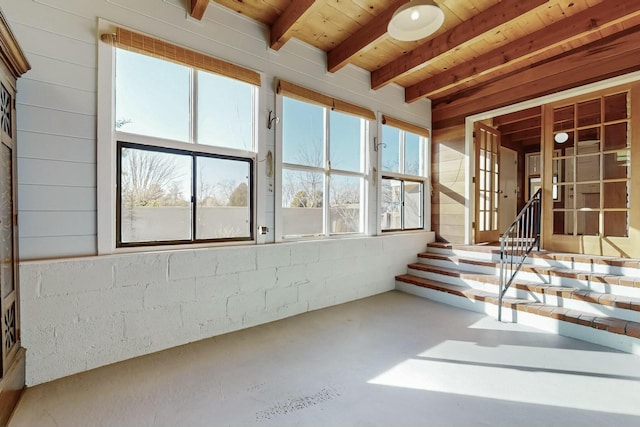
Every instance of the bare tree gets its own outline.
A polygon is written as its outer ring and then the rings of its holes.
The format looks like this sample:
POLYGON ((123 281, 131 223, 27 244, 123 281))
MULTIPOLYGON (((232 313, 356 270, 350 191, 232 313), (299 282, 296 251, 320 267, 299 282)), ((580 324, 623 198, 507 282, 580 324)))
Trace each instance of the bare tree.
POLYGON ((122 196, 129 206, 153 206, 158 205, 165 195, 173 192, 176 199, 180 192, 176 181, 178 177, 176 164, 171 157, 158 152, 124 148, 122 152, 122 171, 121 175, 122 185, 122 196))

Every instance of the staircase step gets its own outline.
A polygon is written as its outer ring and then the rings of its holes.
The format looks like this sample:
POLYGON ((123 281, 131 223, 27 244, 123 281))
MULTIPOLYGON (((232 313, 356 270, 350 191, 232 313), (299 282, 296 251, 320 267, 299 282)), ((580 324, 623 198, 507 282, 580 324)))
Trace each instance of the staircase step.
MULTIPOLYGON (((640 297, 599 292, 590 289, 531 281, 515 278, 512 283, 507 295, 514 296, 530 301, 546 302, 548 304, 589 312, 595 315, 600 315, 604 312, 610 312, 614 315, 630 321, 640 321, 640 297)), ((498 275, 456 269, 418 263, 408 264, 408 274, 419 278, 482 291, 487 291, 495 295, 498 294, 499 279, 498 275)))
MULTIPOLYGON (((626 276, 640 279, 640 259, 634 259, 617 257, 560 253, 542 250, 540 251, 532 251, 529 255, 526 262, 529 264, 572 269, 591 272, 626 276)), ((489 259, 497 262, 500 258, 500 245, 473 245, 453 244, 437 242, 427 244, 427 253, 457 255, 479 259, 489 259)))
MULTIPOLYGON (((553 329, 557 332, 562 331, 564 335, 572 336, 605 345, 636 354, 640 354, 640 322, 631 321, 609 316, 597 315, 583 311, 565 308, 518 298, 503 298, 503 316, 510 316, 512 320, 527 323, 540 327, 539 318, 551 320, 551 322, 542 322, 545 329, 553 329), (603 331, 615 336, 602 335, 603 331), (590 328, 591 332, 586 332, 583 328, 590 328)), ((396 276, 399 289, 422 296, 468 309, 493 314, 497 311, 498 299, 497 294, 457 285, 450 284, 406 274, 396 276), (428 294, 423 294, 418 289, 426 289, 428 294), (438 293, 449 297, 438 297, 438 293)))
MULTIPOLYGON (((568 285, 579 288, 594 290, 603 293, 607 292, 622 296, 635 297, 640 297, 640 278, 636 278, 606 273, 600 273, 588 271, 583 271, 566 268, 523 264, 517 277, 537 283, 551 283, 559 286, 568 285)), ((431 266, 448 268, 452 267, 463 272, 473 272, 499 275, 500 262, 460 256, 426 252, 418 254, 419 263, 431 266)))

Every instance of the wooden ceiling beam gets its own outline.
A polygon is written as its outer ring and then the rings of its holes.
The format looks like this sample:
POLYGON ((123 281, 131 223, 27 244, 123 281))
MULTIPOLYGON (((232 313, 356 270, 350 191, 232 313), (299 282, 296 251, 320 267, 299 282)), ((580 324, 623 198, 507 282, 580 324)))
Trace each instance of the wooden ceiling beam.
POLYGON ((207 8, 210 0, 190 0, 190 16, 195 19, 199 20, 203 20, 202 19, 207 8))
POLYGON ((537 106, 511 113, 506 114, 493 118, 493 126, 498 127, 526 120, 537 117, 541 117, 541 107, 537 106))
POLYGON ((327 67, 329 72, 336 72, 346 65, 359 52, 386 34, 388 24, 393 14, 399 7, 407 2, 407 0, 398 0, 377 16, 370 22, 327 53, 327 67))
POLYGON ((640 55, 640 25, 618 34, 582 47, 551 60, 470 90, 440 99, 433 99, 432 119, 434 127, 447 127, 463 123, 467 116, 590 83, 640 70, 640 63, 637 59, 640 55))
POLYGON ((278 18, 271 26, 270 31, 270 49, 279 50, 292 36, 292 30, 295 24, 306 14, 310 13, 315 3, 321 3, 320 1, 312 0, 294 0, 289 6, 278 18))
POLYGON ((375 90, 382 87, 405 74, 425 66, 431 60, 440 55, 487 33, 501 28, 508 22, 546 3, 549 0, 520 0, 518 1, 502 1, 448 31, 421 45, 399 58, 372 72, 371 77, 371 88, 375 90))
MULTIPOLYGON (((528 131, 535 129, 539 129, 541 126, 541 116, 536 117, 525 120, 519 122, 515 122, 507 125, 496 126, 500 131, 502 135, 508 135, 528 131)), ((493 127, 496 127, 495 123, 493 127)))
POLYGON ((614 2, 604 2, 553 24, 540 30, 480 56, 474 60, 459 65, 405 89, 405 102, 412 102, 425 97, 433 97, 453 90, 472 85, 498 77, 517 68, 524 68, 531 64, 533 58, 553 49, 562 51, 561 45, 580 39, 596 35, 599 39, 607 35, 602 31, 625 22, 630 26, 640 24, 640 0, 629 0, 614 2))

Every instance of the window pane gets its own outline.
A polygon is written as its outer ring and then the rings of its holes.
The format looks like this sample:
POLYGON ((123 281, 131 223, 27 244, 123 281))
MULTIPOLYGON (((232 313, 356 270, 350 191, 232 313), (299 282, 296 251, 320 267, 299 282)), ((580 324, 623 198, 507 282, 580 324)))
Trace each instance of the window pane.
POLYGON ((404 228, 406 229, 423 228, 423 211, 422 207, 423 201, 423 184, 415 182, 405 181, 404 186, 404 228))
POLYGON ((576 158, 576 182, 592 181, 596 181, 600 179, 600 154, 590 155, 576 158))
POLYGON ((630 156, 630 150, 620 150, 620 151, 604 154, 604 179, 617 179, 626 178, 629 176, 630 156))
POLYGON ((611 183, 603 183, 604 191, 604 208, 629 208, 629 191, 628 182, 613 182, 611 183))
POLYGON ((331 168, 336 169, 357 172, 363 171, 362 152, 363 152, 362 145, 363 137, 362 132, 364 120, 354 116, 332 111, 330 113, 330 154, 331 168))
POLYGON ((592 235, 594 236, 599 234, 599 212, 587 211, 577 211, 577 220, 578 226, 577 235, 592 235))
POLYGON ((586 126, 588 125, 599 124, 601 120, 601 102, 600 98, 592 100, 577 104, 578 118, 578 127, 586 126))
POLYGON ((384 230, 401 229, 402 225, 401 220, 401 214, 402 192, 401 187, 402 181, 394 179, 382 179, 382 184, 381 191, 382 195, 381 206, 381 229, 384 230))
POLYGON ((360 177, 344 176, 332 174, 330 180, 330 233, 357 233, 362 231, 360 216, 361 202, 360 204, 362 180, 360 177))
POLYGON ((619 123, 605 126, 604 135, 604 150, 610 150, 628 147, 629 143, 627 127, 627 122, 622 122, 624 123, 619 123))
POLYGON ((390 172, 400 172, 399 156, 400 150, 400 130, 389 126, 383 125, 382 128, 382 170, 390 172))
POLYGON ((600 127, 595 128, 583 129, 578 131, 578 148, 577 155, 586 154, 590 154, 595 153, 600 151, 600 127))
POLYGON ((582 184, 576 185, 576 208, 583 208, 600 209, 600 184, 595 183, 593 184, 582 184))
POLYGON ((246 161, 207 157, 197 157, 197 169, 196 194, 197 199, 196 224, 196 239, 247 238, 251 237, 250 221, 251 209, 250 173, 251 163, 246 161))
POLYGON ((253 86, 244 82, 210 73, 197 71, 197 94, 197 143, 202 144, 225 147, 249 151, 253 151, 253 110, 252 106, 253 92, 253 86))
POLYGON ((423 172, 422 168, 423 164, 420 157, 421 149, 421 142, 422 140, 419 135, 409 133, 405 133, 405 146, 404 173, 410 175, 417 175, 422 176, 423 172))
POLYGON ((629 216, 628 212, 623 211, 621 212, 604 212, 604 236, 621 237, 628 237, 629 221, 629 216))
POLYGON ((324 163, 324 108, 311 104, 295 100, 287 97, 283 97, 283 134, 282 155, 284 163, 296 164, 319 167, 323 167, 324 163))
POLYGON ((116 117, 115 128, 121 131, 155 137, 189 142, 190 110, 190 69, 181 65, 116 48, 116 82, 115 107, 116 117))
POLYGON ((605 97, 605 120, 606 122, 617 120, 624 119, 628 117, 627 94, 626 92, 605 97))
POLYGON ((324 229, 323 224, 323 190, 324 186, 323 173, 285 169, 282 172, 282 181, 283 235, 309 235, 322 234, 324 229))
POLYGON ((121 201, 121 243, 185 240, 191 239, 191 190, 192 156, 122 147, 121 152, 120 193, 121 201))

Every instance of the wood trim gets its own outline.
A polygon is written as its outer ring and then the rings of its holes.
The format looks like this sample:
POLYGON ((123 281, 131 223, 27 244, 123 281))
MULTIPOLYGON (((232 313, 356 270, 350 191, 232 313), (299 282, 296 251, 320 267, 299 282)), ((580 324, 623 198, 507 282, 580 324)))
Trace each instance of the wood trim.
POLYGON ((119 48, 143 54, 213 73, 239 80, 257 86, 261 86, 261 77, 258 72, 173 44, 123 28, 117 27, 115 33, 106 33, 101 35, 101 40, 119 48))
POLYGON ((191 17, 198 20, 202 20, 208 6, 210 0, 190 0, 190 13, 191 17))
POLYGON ((429 129, 412 124, 401 120, 390 117, 386 115, 382 115, 382 123, 393 127, 428 138, 430 137, 430 133, 429 129))
POLYGON ((376 120, 375 114, 372 110, 349 103, 314 91, 283 80, 278 80, 276 85, 277 87, 276 93, 288 97, 316 104, 337 111, 353 115, 370 120, 376 120))
POLYGON ((5 426, 11 415, 24 389, 25 379, 25 356, 26 352, 24 348, 19 348, 16 356, 2 379, 0 379, 0 425, 5 426))
POLYGON ((5 18, 1 10, 0 13, 0 56, 3 62, 11 72, 15 80, 32 68, 31 67, 19 45, 5 18))
POLYGON ((390 83, 401 76, 426 66, 430 60, 470 41, 481 36, 488 31, 495 31, 504 27, 509 22, 532 10, 545 4, 549 0, 520 0, 511 2, 505 1, 500 2, 486 10, 426 43, 371 73, 371 89, 378 89, 390 83))

